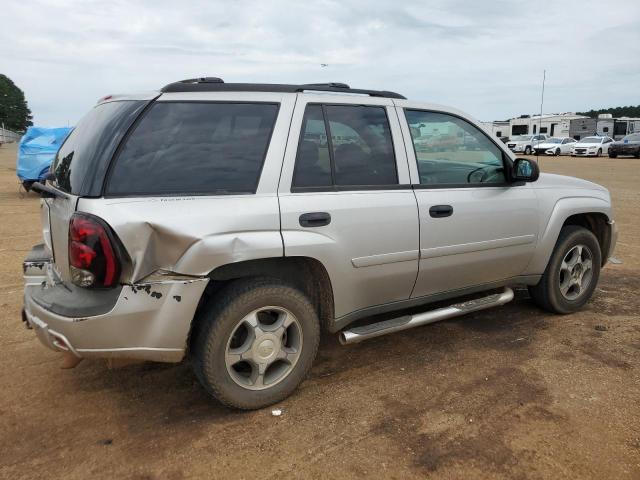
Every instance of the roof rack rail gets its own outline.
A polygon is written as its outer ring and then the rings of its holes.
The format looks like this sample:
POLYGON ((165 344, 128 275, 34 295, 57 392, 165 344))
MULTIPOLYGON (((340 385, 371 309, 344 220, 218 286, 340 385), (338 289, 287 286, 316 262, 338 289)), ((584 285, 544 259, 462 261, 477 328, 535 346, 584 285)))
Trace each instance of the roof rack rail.
POLYGON ((318 83, 304 84, 300 86, 305 87, 321 87, 340 88, 349 89, 351 88, 348 84, 344 83, 336 82, 331 82, 327 83, 318 83))
POLYGON ((295 85, 291 84, 268 84, 246 83, 225 83, 222 79, 215 77, 203 77, 191 79, 183 80, 166 85, 160 91, 163 93, 186 92, 262 92, 295 93, 310 91, 342 93, 348 93, 381 97, 401 99, 407 99, 403 95, 389 91, 382 91, 362 89, 355 89, 344 83, 335 82, 325 83, 315 83, 295 85))

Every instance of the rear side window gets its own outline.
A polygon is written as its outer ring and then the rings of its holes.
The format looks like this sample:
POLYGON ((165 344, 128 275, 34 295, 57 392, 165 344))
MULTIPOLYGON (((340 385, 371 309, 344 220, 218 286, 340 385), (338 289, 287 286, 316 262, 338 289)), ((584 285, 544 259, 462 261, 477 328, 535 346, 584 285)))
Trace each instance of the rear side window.
POLYGON ((396 163, 389 123, 384 107, 352 105, 311 105, 306 107, 292 184, 292 188, 306 188, 311 187, 330 188, 334 186, 347 187, 376 186, 394 185, 398 183, 396 163))
POLYGON ((148 111, 127 140, 113 166, 106 193, 110 195, 228 194, 255 193, 278 111, 278 104, 256 103, 235 103, 157 102, 148 111))

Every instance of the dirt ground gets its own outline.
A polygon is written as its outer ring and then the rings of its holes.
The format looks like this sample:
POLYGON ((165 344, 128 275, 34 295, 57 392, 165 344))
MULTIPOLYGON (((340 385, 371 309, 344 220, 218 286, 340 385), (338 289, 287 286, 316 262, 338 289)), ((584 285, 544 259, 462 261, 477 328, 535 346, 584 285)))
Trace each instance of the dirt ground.
POLYGON ((271 408, 247 413, 226 409, 207 397, 187 365, 138 364, 110 371, 103 362, 83 362, 75 370, 61 370, 59 355, 42 347, 21 322, 22 286, 21 259, 40 238, 37 196, 20 194, 15 174, 15 145, 0 146, 0 353, 0 478, 112 478, 135 479, 229 478, 480 478, 529 479, 546 478, 640 479, 640 226, 640 161, 635 159, 543 158, 542 171, 575 175, 603 184, 612 191, 621 234, 616 255, 624 263, 605 267, 595 296, 582 313, 561 317, 549 315, 534 307, 522 292, 511 305, 345 347, 333 336, 324 337, 313 372, 292 397, 281 403, 282 417, 272 417, 271 408))

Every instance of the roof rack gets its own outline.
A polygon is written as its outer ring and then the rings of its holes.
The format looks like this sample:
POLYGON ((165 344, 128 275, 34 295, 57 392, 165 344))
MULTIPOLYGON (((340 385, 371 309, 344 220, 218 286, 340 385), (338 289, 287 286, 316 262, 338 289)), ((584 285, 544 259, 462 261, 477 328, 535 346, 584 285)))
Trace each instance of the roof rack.
POLYGON ((316 83, 295 85, 291 84, 268 84, 246 83, 226 83, 221 79, 217 77, 202 77, 183 80, 166 85, 160 91, 164 93, 183 92, 266 92, 295 93, 307 91, 314 91, 357 94, 368 95, 374 97, 381 97, 401 99, 407 99, 403 95, 389 91, 382 91, 362 89, 355 89, 344 83, 333 82, 327 83, 316 83))

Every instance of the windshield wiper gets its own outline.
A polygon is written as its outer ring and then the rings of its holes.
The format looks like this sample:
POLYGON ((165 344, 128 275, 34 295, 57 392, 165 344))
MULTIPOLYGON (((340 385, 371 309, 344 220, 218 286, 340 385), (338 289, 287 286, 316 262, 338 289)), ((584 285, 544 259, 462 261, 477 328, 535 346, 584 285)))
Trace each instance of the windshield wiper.
POLYGON ((58 190, 47 185, 39 182, 35 182, 31 185, 30 189, 40 193, 42 198, 67 198, 67 196, 58 190))

